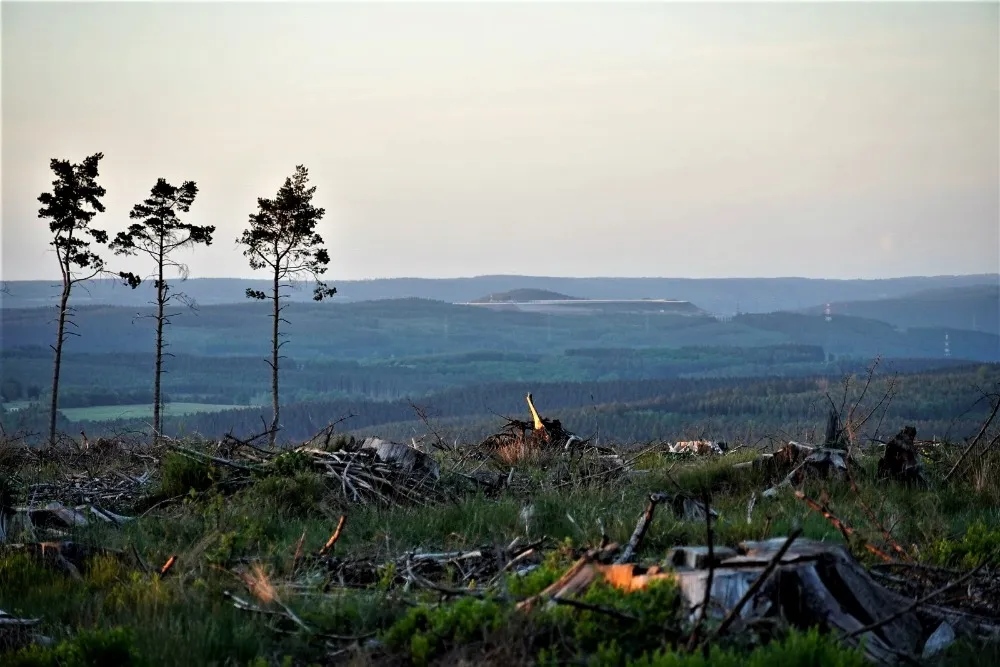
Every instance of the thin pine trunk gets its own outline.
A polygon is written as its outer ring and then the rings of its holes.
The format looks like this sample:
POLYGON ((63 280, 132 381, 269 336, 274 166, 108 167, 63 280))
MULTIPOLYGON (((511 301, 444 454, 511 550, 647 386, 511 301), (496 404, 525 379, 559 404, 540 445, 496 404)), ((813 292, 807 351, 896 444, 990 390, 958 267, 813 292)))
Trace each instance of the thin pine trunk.
POLYGON ((270 428, 269 443, 273 448, 276 441, 276 436, 279 423, 279 386, 278 382, 279 364, 279 321, 280 317, 279 296, 279 273, 276 267, 273 278, 273 296, 272 363, 272 396, 273 418, 270 428))
POLYGON ((56 422, 58 403, 59 384, 61 365, 61 357, 64 339, 64 333, 67 311, 67 305, 70 294, 71 283, 64 281, 60 302, 56 344, 50 409, 49 438, 50 446, 56 446, 56 422))
POLYGON ((161 414, 161 383, 164 315, 165 297, 165 290, 163 270, 163 240, 161 235, 160 242, 160 250, 158 266, 157 303, 158 308, 157 317, 156 348, 154 379, 154 398, 153 414, 154 444, 158 444, 162 433, 161 414))

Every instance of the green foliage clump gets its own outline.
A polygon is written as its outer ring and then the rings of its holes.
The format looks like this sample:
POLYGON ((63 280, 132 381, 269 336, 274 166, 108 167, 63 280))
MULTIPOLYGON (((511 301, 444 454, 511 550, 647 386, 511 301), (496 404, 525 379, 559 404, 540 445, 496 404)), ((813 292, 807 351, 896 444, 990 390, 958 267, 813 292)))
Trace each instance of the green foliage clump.
POLYGON ((218 468, 205 462, 195 460, 174 452, 170 452, 163 458, 161 472, 161 494, 166 497, 171 498, 185 495, 192 491, 201 492, 208 490, 221 478, 218 468))
POLYGON ((973 568, 1000 553, 1000 527, 991 528, 981 519, 969 525, 961 540, 943 539, 935 541, 931 546, 930 555, 933 562, 939 565, 957 567, 973 568))
POLYGON ((297 472, 287 476, 270 476, 255 482, 251 493, 254 497, 266 500, 267 505, 271 506, 282 512, 305 514, 309 514, 316 509, 318 503, 327 493, 326 483, 322 476, 313 472, 297 472))
POLYGON ((306 453, 297 451, 287 451, 273 458, 268 465, 268 472, 278 475, 287 476, 291 476, 312 470, 312 462, 310 458, 306 453))
MULTIPOLYGON (((707 660, 701 652, 681 653, 674 651, 659 650, 627 663, 631 667, 770 667, 778 665, 782 667, 864 667, 867 663, 862 652, 844 647, 828 634, 822 634, 814 628, 806 632, 793 631, 780 641, 774 641, 759 647, 747 654, 734 650, 712 650, 707 660)), ((603 662, 595 664, 612 664, 603 662)))
POLYGON ((124 628, 81 630, 78 634, 51 647, 29 646, 3 658, 4 664, 10 667, 138 667, 144 664, 136 650, 132 631, 124 628))
POLYGON ((414 665, 426 665, 432 658, 451 646, 484 639, 502 625, 506 615, 503 608, 493 600, 483 600, 467 597, 435 608, 424 606, 411 608, 407 614, 386 631, 384 638, 386 645, 397 650, 407 650, 414 665))
POLYGON ((540 612, 535 620, 538 631, 546 637, 548 645, 540 651, 539 659, 563 658, 576 659, 604 655, 611 663, 619 664, 623 658, 636 657, 672 642, 681 636, 680 599, 673 581, 659 580, 640 590, 626 593, 604 582, 598 582, 590 586, 580 599, 594 610, 561 605, 540 612), (560 655, 559 651, 567 651, 570 655, 560 655))
MULTIPOLYGON (((680 635, 680 620, 677 591, 673 581, 658 581, 643 590, 627 593, 603 583, 593 584, 579 600, 594 609, 583 609, 562 605, 537 610, 522 623, 516 623, 514 607, 489 599, 464 598, 438 607, 423 606, 412 608, 383 635, 387 647, 407 654, 414 665, 425 665, 448 650, 475 642, 525 642, 536 647, 540 662, 570 658, 575 660, 595 655, 627 657, 654 650, 680 635)), ((561 573, 552 560, 534 572, 535 580, 522 586, 522 590, 541 589, 551 583, 552 574, 561 573)))
POLYGON ((571 541, 568 537, 563 544, 563 548, 554 550, 548 553, 542 563, 535 569, 522 576, 510 575, 507 579, 507 587, 510 594, 516 598, 525 598, 536 595, 553 583, 565 573, 567 566, 571 561, 571 541))

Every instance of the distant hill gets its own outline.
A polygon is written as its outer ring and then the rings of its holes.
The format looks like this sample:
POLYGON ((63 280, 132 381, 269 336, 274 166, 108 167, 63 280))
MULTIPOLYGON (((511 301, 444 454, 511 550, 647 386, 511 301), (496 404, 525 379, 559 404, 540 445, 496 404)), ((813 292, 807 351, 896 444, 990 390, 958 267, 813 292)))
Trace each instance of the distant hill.
MULTIPOLYGON (((535 289, 567 294, 585 295, 590 299, 640 299, 659 296, 690 301, 711 314, 731 315, 737 312, 757 313, 808 308, 815 304, 896 298, 922 290, 999 284, 998 273, 960 276, 912 277, 877 280, 842 280, 791 278, 736 278, 714 279, 654 278, 572 278, 516 276, 486 276, 446 279, 403 278, 352 281, 328 280, 339 289, 334 301, 351 302, 390 299, 418 298, 455 303, 467 303, 484 295, 523 289, 535 289)), ((245 303, 245 289, 268 289, 266 280, 194 278, 176 286, 202 305, 245 303)), ((73 305, 110 305, 145 307, 153 298, 153 287, 145 285, 133 291, 117 281, 91 281, 73 292, 73 305)), ((0 308, 19 308, 55 305, 58 292, 56 281, 8 281, 9 294, 0 295, 0 308)), ((292 295, 292 300, 306 302, 311 299, 312 290, 304 286, 292 295)))
MULTIPOLYGON (((828 323, 821 315, 782 312, 743 315, 723 321, 697 312, 686 314, 671 312, 603 312, 581 317, 552 318, 544 313, 502 309, 506 306, 456 305, 422 298, 327 304, 291 303, 284 332, 290 337, 286 352, 292 359, 367 359, 470 352, 485 350, 526 353, 553 352, 570 348, 599 347, 606 348, 712 346, 753 347, 764 345, 801 344, 818 346, 834 356, 934 358, 943 356, 944 338, 948 334, 953 357, 981 361, 1000 361, 1000 334, 943 327, 913 327, 904 332, 886 322, 841 314, 828 323)), ((177 316, 170 328, 170 343, 175 353, 209 356, 253 356, 265 354, 270 334, 269 313, 265 304, 250 303, 207 306, 177 316)), ((75 319, 80 335, 67 344, 72 353, 142 353, 152 348, 154 335, 151 319, 136 316, 151 314, 151 309, 83 305, 76 310, 75 319)), ((0 319, 0 338, 3 350, 48 345, 53 335, 52 312, 46 308, 6 309, 0 319)))
POLYGON ((580 300, 580 298, 571 296, 557 292, 542 289, 530 288, 521 288, 498 293, 494 293, 472 300, 471 303, 497 303, 560 300, 580 300))
MULTIPOLYGON (((832 302, 831 309, 834 316, 847 316, 878 320, 902 329, 925 328, 941 328, 966 330, 1000 335, 1000 284, 995 283, 990 285, 977 285, 928 289, 896 297, 876 300, 832 302)), ((819 305, 799 311, 805 314, 821 315, 826 305, 819 305)))

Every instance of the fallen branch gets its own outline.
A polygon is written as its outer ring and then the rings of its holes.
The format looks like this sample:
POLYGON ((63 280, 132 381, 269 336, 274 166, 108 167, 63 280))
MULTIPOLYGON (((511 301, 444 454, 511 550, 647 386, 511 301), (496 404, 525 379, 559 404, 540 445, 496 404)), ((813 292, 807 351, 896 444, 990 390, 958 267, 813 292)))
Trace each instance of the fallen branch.
POLYGON ((251 472, 254 468, 223 458, 214 456, 185 447, 176 443, 168 443, 168 446, 178 452, 197 459, 209 460, 213 462, 247 472, 251 472))
POLYGON ((175 564, 177 560, 177 555, 171 555, 161 568, 159 572, 161 577, 166 575, 172 569, 175 564))
MULTIPOLYGON (((830 523, 840 531, 844 537, 846 542, 850 545, 850 537, 856 534, 855 530, 832 514, 829 510, 807 496, 802 492, 797 489, 794 493, 796 497, 805 502, 813 510, 819 513, 830 521, 830 523)), ((893 559, 881 550, 864 540, 863 545, 868 551, 887 562, 891 562, 893 559)))
POLYGON ((653 518, 653 514, 656 506, 668 498, 668 494, 660 492, 658 493, 650 494, 648 506, 640 517, 635 529, 628 543, 622 553, 615 561, 616 564, 623 564, 629 562, 637 551, 644 537, 653 518))
POLYGON ((640 620, 636 617, 611 608, 587 603, 574 599, 558 597, 552 597, 552 601, 556 603, 580 609, 610 616, 625 621, 634 623, 640 620))
POLYGON ((338 523, 334 532, 328 540, 320 550, 318 555, 323 555, 333 548, 333 547, 339 539, 343 529, 346 519, 346 515, 342 515, 339 519, 338 523))

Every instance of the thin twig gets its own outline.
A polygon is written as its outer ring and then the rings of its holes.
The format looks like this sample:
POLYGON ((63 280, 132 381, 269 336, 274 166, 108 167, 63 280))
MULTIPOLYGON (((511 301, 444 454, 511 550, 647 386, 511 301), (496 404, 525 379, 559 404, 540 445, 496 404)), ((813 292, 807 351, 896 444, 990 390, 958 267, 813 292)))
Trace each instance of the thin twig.
POLYGON ((569 598, 554 597, 550 600, 555 603, 573 607, 583 610, 590 611, 610 616, 624 621, 633 622, 639 622, 638 618, 611 608, 591 604, 569 598))
POLYGON ((948 473, 943 478, 946 483, 949 479, 961 465, 969 454, 983 437, 1000 409, 1000 398, 998 398, 989 417, 983 424, 981 429, 975 438, 965 450, 948 473))
MULTIPOLYGON (((851 536, 855 535, 856 531, 834 515, 827 508, 805 495, 802 491, 797 490, 793 493, 799 499, 804 501, 811 509, 821 514, 836 528, 840 531, 846 542, 849 546, 851 536)), ((882 559, 884 561, 889 562, 894 559, 867 541, 863 541, 863 545, 868 551, 882 559)))

